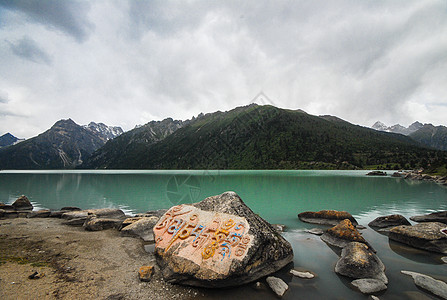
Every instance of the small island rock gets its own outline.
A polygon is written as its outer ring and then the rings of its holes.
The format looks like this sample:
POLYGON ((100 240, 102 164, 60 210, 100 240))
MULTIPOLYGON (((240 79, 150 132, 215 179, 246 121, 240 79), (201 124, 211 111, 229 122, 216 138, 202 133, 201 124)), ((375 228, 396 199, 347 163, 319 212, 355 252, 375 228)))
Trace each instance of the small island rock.
POLYGON ((358 242, 363 243, 372 248, 369 244, 363 237, 361 234, 347 218, 335 226, 327 230, 320 238, 325 242, 329 244, 340 248, 344 247, 351 242, 358 242))
POLYGON ((446 225, 442 223, 434 222, 429 222, 427 223, 420 223, 413 226, 405 226, 405 225, 394 227, 389 231, 389 239, 397 241, 409 245, 413 247, 429 251, 447 254, 447 235, 441 231, 446 229, 446 225))
POLYGON ((409 219, 416 222, 440 222, 446 224, 447 224, 447 211, 439 211, 441 212, 436 212, 424 215, 413 216, 409 219))
POLYGON ((183 204, 173 207, 164 214, 153 229, 156 243, 155 254, 163 276, 169 282, 195 286, 220 288, 240 285, 255 281, 280 269, 293 261, 293 251, 291 245, 267 222, 253 212, 235 192, 226 192, 217 196, 209 197, 198 203, 190 205, 183 204))
POLYGON ((411 225, 411 223, 403 216, 398 214, 395 214, 391 215, 378 217, 373 220, 368 225, 373 228, 385 228, 398 226, 403 225, 411 225))
POLYGON ((385 274, 385 267, 381 260, 363 243, 352 242, 343 248, 341 256, 337 262, 335 268, 335 272, 341 275, 356 279, 371 278, 377 279, 387 284, 388 280, 385 274))
POLYGON ((33 206, 29 200, 26 196, 23 195, 17 199, 12 205, 15 209, 19 211, 28 210, 32 210, 33 208, 33 206))
POLYGON ((341 220, 347 219, 351 221, 354 225, 358 224, 354 217, 349 213, 345 211, 327 210, 321 210, 323 211, 313 212, 309 211, 298 214, 298 218, 302 221, 308 223, 328 225, 332 225, 333 226, 338 224, 341 220))

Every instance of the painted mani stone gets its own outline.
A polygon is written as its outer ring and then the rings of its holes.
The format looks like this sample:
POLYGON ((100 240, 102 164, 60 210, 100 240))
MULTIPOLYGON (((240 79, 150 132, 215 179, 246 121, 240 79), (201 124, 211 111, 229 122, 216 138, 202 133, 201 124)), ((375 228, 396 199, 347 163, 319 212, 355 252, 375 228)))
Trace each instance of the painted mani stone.
POLYGON ((159 254, 164 255, 167 253, 171 253, 194 262, 204 268, 206 268, 220 274, 228 274, 232 260, 237 260, 241 261, 247 254, 247 252, 253 243, 253 236, 249 234, 249 224, 245 218, 229 214, 216 212, 204 211, 191 205, 180 205, 171 208, 159 221, 153 229, 155 237, 156 247, 159 254))

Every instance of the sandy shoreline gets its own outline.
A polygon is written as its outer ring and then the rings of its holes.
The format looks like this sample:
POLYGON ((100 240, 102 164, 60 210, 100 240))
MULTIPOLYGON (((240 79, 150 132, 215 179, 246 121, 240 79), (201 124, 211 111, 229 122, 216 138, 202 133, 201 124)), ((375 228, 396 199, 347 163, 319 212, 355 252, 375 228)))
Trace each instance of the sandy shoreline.
POLYGON ((81 227, 63 225, 61 219, 47 218, 17 218, 13 219, 0 220, 0 299, 191 299, 201 294, 199 290, 170 284, 163 281, 157 271, 150 282, 141 282, 138 278, 138 269, 154 260, 153 255, 144 251, 142 240, 136 238, 122 237, 118 231, 113 229, 93 232, 86 231, 81 227), (42 279, 27 279, 35 271, 46 274, 42 279))

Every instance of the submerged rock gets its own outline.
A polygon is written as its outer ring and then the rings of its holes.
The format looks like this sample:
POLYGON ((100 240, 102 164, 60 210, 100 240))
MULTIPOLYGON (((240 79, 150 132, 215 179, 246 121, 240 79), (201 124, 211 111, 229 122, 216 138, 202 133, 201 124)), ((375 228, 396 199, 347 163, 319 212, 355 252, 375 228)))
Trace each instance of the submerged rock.
POLYGON ((403 216, 398 214, 395 214, 391 215, 378 217, 373 220, 368 225, 373 228, 385 228, 398 226, 403 225, 411 225, 411 223, 403 216))
POLYGON ((311 279, 315 277, 316 276, 312 273, 307 271, 304 272, 293 269, 292 269, 288 272, 291 274, 297 277, 307 279, 311 279))
POLYGON ((401 271, 402 274, 408 275, 412 277, 416 286, 428 291, 437 296, 442 298, 443 299, 447 299, 447 285, 444 281, 438 280, 435 279, 427 275, 415 272, 407 271, 401 271))
POLYGON ((424 215, 413 216, 409 219, 416 222, 440 222, 446 224, 447 224, 447 211, 439 211, 441 212, 436 212, 424 215))
POLYGON ((363 237, 360 233, 348 219, 345 219, 335 226, 327 230, 321 237, 322 240, 330 245, 342 248, 351 242, 359 242, 365 244, 372 249, 372 248, 369 244, 363 237))
POLYGON ((280 297, 281 297, 284 295, 288 288, 288 286, 282 279, 272 276, 266 278, 266 281, 272 290, 280 297))
POLYGON ((363 243, 351 242, 343 248, 341 256, 337 262, 335 268, 335 272, 341 275, 356 279, 371 278, 380 280, 386 284, 389 282, 385 274, 385 267, 381 260, 363 243))
POLYGON ((19 211, 26 210, 33 210, 33 206, 29 200, 26 196, 23 195, 17 199, 12 205, 15 209, 19 211))
POLYGON ((304 222, 316 224, 331 225, 337 225, 341 221, 345 219, 351 220, 352 224, 357 225, 358 223, 353 216, 349 213, 345 211, 327 210, 321 210, 323 211, 313 212, 309 211, 298 214, 299 219, 304 222))
POLYGON ((217 196, 209 197, 198 203, 190 205, 179 205, 171 208, 159 221, 154 228, 155 239, 156 243, 155 254, 162 271, 162 275, 168 282, 205 287, 223 287, 236 286, 251 282, 268 275, 282 268, 293 260, 293 251, 291 245, 267 222, 250 210, 235 192, 227 192, 217 196))
POLYGON ((311 229, 305 230, 305 232, 312 234, 321 236, 322 235, 324 234, 324 230, 320 228, 313 228, 311 229))
POLYGON ((366 278, 362 279, 358 279, 351 282, 352 285, 356 287, 364 294, 370 294, 379 292, 387 289, 386 285, 382 280, 370 278, 366 278))
POLYGON ((389 239, 396 241, 409 245, 413 247, 429 251, 447 254, 447 235, 441 231, 446 229, 446 225, 442 223, 434 222, 429 222, 427 223, 423 223, 417 224, 413 226, 405 226, 405 225, 394 227, 390 230, 389 235, 389 239))

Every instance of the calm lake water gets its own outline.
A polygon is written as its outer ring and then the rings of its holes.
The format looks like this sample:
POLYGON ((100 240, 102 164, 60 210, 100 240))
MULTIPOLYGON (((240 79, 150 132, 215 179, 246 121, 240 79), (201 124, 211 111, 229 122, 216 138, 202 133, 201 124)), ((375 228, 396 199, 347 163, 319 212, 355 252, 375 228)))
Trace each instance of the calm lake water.
MULTIPOLYGON (((177 204, 197 202, 209 196, 220 194, 226 191, 235 191, 253 211, 272 223, 281 223, 287 226, 284 236, 294 247, 294 266, 312 271, 318 274, 317 279, 307 280, 293 278, 285 272, 278 273, 289 285, 289 290, 282 299, 368 299, 349 287, 350 280, 335 274, 334 267, 339 255, 317 237, 303 230, 319 226, 300 222, 297 217, 298 212, 331 209, 348 211, 364 226, 378 216, 398 213, 408 217, 440 210, 447 210, 447 188, 429 182, 411 181, 400 178, 365 176, 366 171, 133 171, 0 171, 0 202, 11 203, 22 194, 27 195, 36 208, 59 209, 64 206, 77 206, 84 209, 91 208, 116 207, 124 210, 129 214, 170 207, 177 204)), ((391 241, 369 228, 361 231, 366 239, 371 243, 386 266, 386 273, 389 279, 388 290, 378 295, 382 299, 420 299, 422 292, 416 288, 410 277, 400 274, 400 269, 421 272, 447 281, 447 264, 443 264, 439 255, 413 249, 391 241)), ((225 291, 203 290, 198 298, 229 299, 277 299, 267 288, 255 289, 250 285, 225 291)))

